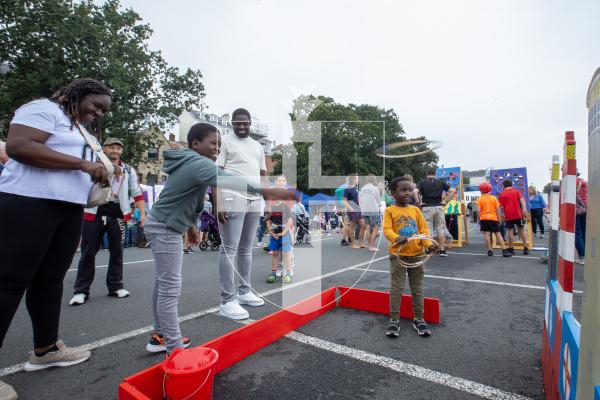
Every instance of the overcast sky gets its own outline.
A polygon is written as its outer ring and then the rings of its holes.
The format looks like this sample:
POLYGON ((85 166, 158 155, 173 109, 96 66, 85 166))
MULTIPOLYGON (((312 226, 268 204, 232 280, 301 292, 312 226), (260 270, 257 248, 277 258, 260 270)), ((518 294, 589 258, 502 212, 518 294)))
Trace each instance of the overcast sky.
POLYGON ((243 106, 263 121, 270 121, 270 136, 278 142, 289 140, 289 130, 278 121, 288 121, 287 109, 283 102, 294 97, 288 86, 303 88, 314 86, 313 94, 329 96, 342 103, 368 103, 395 110, 409 137, 423 136, 444 142, 438 152, 441 164, 467 169, 527 167, 530 182, 540 187, 549 181, 549 165, 553 154, 561 154, 565 130, 575 130, 580 168, 587 177, 587 125, 586 92, 593 73, 600 64, 600 2, 595 0, 560 1, 554 0, 353 1, 329 0, 315 1, 235 0, 215 1, 171 0, 167 2, 140 0, 122 0, 122 4, 137 11, 155 29, 150 48, 161 50, 168 62, 179 67, 200 69, 204 76, 209 112, 224 114, 243 106))

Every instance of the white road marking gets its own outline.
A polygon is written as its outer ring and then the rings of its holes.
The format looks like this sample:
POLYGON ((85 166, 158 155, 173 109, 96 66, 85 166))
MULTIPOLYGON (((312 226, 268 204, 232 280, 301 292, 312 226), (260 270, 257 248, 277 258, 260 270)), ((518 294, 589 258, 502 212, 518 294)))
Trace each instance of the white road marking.
MULTIPOLYGON (((502 286, 517 287, 524 288, 541 290, 545 290, 545 286, 541 286, 513 283, 492 281, 486 280, 481 280, 466 278, 444 276, 427 274, 426 273, 425 277, 429 278, 460 281, 467 282, 489 284, 502 286)), ((375 269, 369 268, 357 268, 357 270, 389 274, 389 271, 375 269)), ((582 294, 582 291, 578 290, 574 290, 573 293, 582 294)))
MULTIPOLYGON (((124 262, 123 265, 134 264, 141 263, 152 262, 155 260, 153 259, 148 259, 144 260, 141 260, 128 262, 124 262)), ((314 241, 320 241, 332 239, 334 239, 330 237, 326 238, 316 239, 311 240, 314 241)), ((107 265, 102 265, 94 267, 97 269, 102 268, 106 268, 109 266, 107 265)), ((67 272, 71 272, 79 270, 76 268, 72 268, 67 271, 67 272)), ((253 248, 256 249, 261 249, 262 247, 257 246, 253 248)))
POLYGON ((306 335, 296 332, 290 332, 286 337, 311 346, 334 353, 352 358, 356 360, 383 367, 403 374, 462 391, 488 399, 499 400, 531 400, 529 398, 475 382, 397 360, 341 345, 306 335))
MULTIPOLYGON (((155 260, 153 259, 148 259, 144 260, 141 260, 128 262, 124 262, 123 265, 134 264, 141 263, 152 262, 155 260)), ((109 265, 99 265, 101 266, 96 266, 96 269, 109 267, 107 266, 109 265)), ((77 268, 73 268, 71 269, 70 269, 66 272, 71 272, 79 270, 77 268)))
MULTIPOLYGON (((486 253, 479 253, 461 252, 447 251, 448 254, 464 255, 479 256, 484 256, 488 257, 486 253)), ((513 258, 528 259, 532 259, 539 260, 539 257, 533 256, 524 256, 514 255, 510 257, 513 258)))
MULTIPOLYGON (((297 282, 289 284, 283 287, 276 288, 262 293, 258 293, 258 295, 264 297, 300 286, 309 283, 339 274, 344 272, 362 267, 374 262, 380 261, 389 257, 387 255, 350 266, 311 278, 297 282)), ((92 342, 78 347, 83 349, 92 350, 101 347, 149 332, 153 331, 153 326, 149 325, 144 327, 92 342)), ((219 311, 220 306, 216 306, 205 310, 185 315, 178 318, 179 322, 184 322, 209 314, 219 311)), ((0 369, 0 377, 16 373, 22 371, 25 364, 22 363, 0 369)))
MULTIPOLYGON (((416 378, 424 380, 488 399, 499 400, 531 400, 530 398, 522 396, 518 394, 508 392, 489 386, 422 367, 390 358, 378 355, 354 348, 345 346, 294 331, 285 335, 286 338, 330 352, 355 359, 356 360, 379 366, 416 378)), ((256 321, 251 319, 236 322, 246 325, 256 321)))

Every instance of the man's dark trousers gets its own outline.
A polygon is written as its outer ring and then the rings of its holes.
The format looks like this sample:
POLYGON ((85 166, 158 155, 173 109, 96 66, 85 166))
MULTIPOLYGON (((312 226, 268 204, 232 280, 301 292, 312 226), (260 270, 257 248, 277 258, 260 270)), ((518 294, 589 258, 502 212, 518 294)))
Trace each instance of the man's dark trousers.
POLYGON ((74 293, 77 294, 81 293, 89 295, 91 285, 94 279, 95 273, 95 258, 102 242, 103 235, 106 231, 108 238, 110 256, 106 280, 106 282, 109 294, 123 288, 123 247, 124 229, 125 225, 123 221, 117 218, 97 215, 95 221, 84 221, 82 233, 81 250, 81 257, 78 266, 78 272, 74 287, 74 293))

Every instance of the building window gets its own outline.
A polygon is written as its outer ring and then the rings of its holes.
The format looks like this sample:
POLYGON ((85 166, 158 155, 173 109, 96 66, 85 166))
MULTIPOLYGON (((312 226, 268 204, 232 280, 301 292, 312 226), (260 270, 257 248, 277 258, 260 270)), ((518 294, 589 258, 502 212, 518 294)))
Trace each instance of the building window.
POLYGON ((164 183, 167 181, 167 175, 162 175, 161 178, 161 182, 164 183))
POLYGON ((146 185, 151 186, 152 186, 156 185, 157 181, 157 176, 152 174, 148 174, 146 180, 146 185))
POLYGON ((158 160, 158 148, 149 148, 148 151, 147 156, 148 160, 158 160))

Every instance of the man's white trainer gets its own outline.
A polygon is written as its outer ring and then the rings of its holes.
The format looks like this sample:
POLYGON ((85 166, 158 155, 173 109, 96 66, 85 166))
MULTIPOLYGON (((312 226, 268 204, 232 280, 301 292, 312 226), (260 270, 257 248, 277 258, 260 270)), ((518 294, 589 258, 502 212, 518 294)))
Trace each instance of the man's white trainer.
POLYGON ((233 300, 220 306, 220 315, 231 319, 238 320, 249 319, 249 313, 243 308, 239 304, 237 300, 233 300))
POLYGON ((75 294, 71 299, 69 303, 69 305, 74 306, 81 305, 85 303, 88 299, 88 297, 87 295, 82 293, 77 293, 79 294, 75 294))
POLYGON ((119 298, 125 298, 130 296, 130 292, 124 289, 119 289, 119 290, 112 292, 109 293, 108 296, 119 298))
POLYGON ((257 296, 251 291, 248 292, 242 295, 238 295, 237 299, 239 304, 243 305, 256 306, 260 306, 264 305, 264 300, 261 298, 257 296))

